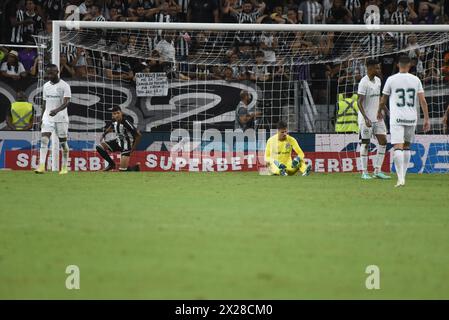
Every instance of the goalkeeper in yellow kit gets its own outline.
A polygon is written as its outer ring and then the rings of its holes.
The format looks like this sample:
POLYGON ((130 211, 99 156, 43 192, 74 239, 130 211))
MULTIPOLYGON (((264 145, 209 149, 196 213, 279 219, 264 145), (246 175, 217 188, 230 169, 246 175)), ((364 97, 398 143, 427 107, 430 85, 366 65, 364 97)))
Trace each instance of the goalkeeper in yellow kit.
POLYGON ((280 121, 277 125, 278 133, 268 139, 265 151, 265 161, 268 168, 272 175, 281 175, 283 176, 296 174, 299 170, 304 177, 310 174, 311 166, 306 164, 304 160, 304 154, 296 139, 288 135, 287 125, 284 121, 280 121), (291 154, 293 150, 298 155, 292 160, 291 154))

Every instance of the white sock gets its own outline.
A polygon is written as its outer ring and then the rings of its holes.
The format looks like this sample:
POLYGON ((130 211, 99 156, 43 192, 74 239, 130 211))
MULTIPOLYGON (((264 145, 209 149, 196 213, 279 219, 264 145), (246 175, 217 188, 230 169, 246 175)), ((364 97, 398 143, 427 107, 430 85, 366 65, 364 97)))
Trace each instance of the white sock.
POLYGON ((405 178, 408 168, 410 161, 411 156, 411 152, 410 149, 404 149, 403 152, 403 172, 402 181, 405 182, 405 178))
POLYGON ((378 145, 377 150, 375 161, 374 160, 375 166, 375 173, 377 173, 381 172, 381 168, 384 160, 386 150, 386 146, 384 145, 378 145))
POLYGON ((45 166, 46 162, 47 154, 48 150, 49 138, 45 136, 44 135, 41 139, 40 151, 39 164, 45 166))
POLYGON ((61 143, 62 151, 62 168, 68 167, 67 166, 68 162, 69 148, 67 141, 61 143))
POLYGON ((403 183, 403 173, 404 157, 404 153, 402 149, 398 149, 394 151, 394 155, 393 157, 396 170, 398 178, 398 183, 403 183))
POLYGON ((362 173, 367 174, 368 172, 368 146, 365 144, 361 144, 360 147, 360 155, 361 163, 362 173))

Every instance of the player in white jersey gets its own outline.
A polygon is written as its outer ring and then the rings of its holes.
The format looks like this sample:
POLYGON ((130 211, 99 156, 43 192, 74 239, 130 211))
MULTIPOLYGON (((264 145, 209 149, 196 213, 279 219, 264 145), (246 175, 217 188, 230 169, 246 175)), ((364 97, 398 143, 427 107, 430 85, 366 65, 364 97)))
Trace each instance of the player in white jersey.
POLYGON ((418 102, 424 114, 423 130, 426 132, 430 130, 430 125, 427 105, 421 80, 417 77, 409 73, 411 62, 409 56, 401 56, 398 63, 399 69, 399 73, 389 77, 386 82, 383 90, 383 94, 378 111, 378 119, 383 119, 383 110, 389 111, 386 108, 386 103, 389 98, 390 112, 390 121, 391 143, 394 147, 394 154, 393 158, 397 173, 398 179, 396 187, 405 186, 405 178, 411 156, 410 151, 410 144, 414 141, 415 129, 417 124, 418 108, 418 102))
POLYGON ((358 117, 361 143, 360 148, 360 154, 362 169, 362 179, 372 179, 368 172, 368 158, 370 139, 375 135, 379 144, 373 165, 375 170, 373 177, 383 179, 390 179, 391 177, 384 174, 381 170, 385 155, 387 140, 386 136, 387 132, 384 120, 377 120, 377 113, 379 104, 381 87, 381 81, 378 76, 380 73, 380 66, 378 60, 370 59, 366 62, 367 70, 367 74, 361 80, 358 86, 358 94, 359 98, 358 103, 359 110, 358 117))
POLYGON ((62 151, 62 165, 59 174, 66 174, 68 171, 67 167, 69 150, 67 141, 69 120, 68 115, 67 108, 70 102, 71 94, 70 86, 63 80, 59 78, 59 71, 56 65, 50 64, 46 70, 46 74, 49 81, 44 84, 43 89, 43 99, 41 133, 41 141, 39 165, 35 172, 38 173, 44 173, 48 149, 48 146, 51 134, 54 131, 58 137, 62 151))

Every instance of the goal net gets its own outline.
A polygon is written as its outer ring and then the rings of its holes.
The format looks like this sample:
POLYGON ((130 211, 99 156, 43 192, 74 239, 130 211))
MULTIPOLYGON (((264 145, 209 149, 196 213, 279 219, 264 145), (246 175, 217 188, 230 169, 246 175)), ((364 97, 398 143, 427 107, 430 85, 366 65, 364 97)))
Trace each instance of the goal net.
MULTIPOLYGON (((156 156, 148 161, 148 152, 184 152, 202 158, 219 156, 226 159, 220 161, 230 164, 236 153, 252 154, 251 163, 243 163, 243 169, 259 169, 264 167, 263 153, 266 140, 273 132, 279 120, 286 120, 289 130, 298 140, 315 172, 351 172, 360 169, 358 125, 344 124, 342 130, 338 109, 339 98, 356 99, 358 82, 366 73, 365 61, 370 58, 376 58, 382 65, 382 83, 392 73, 397 72, 396 63, 399 53, 409 55, 413 62, 412 72, 422 79, 427 98, 432 128, 430 132, 424 133, 422 129, 423 114, 419 112, 416 141, 412 148, 413 152, 411 172, 447 172, 449 168, 449 144, 442 122, 443 115, 448 105, 449 73, 449 28, 445 26, 276 25, 270 24, 247 25, 225 24, 143 23, 110 22, 55 22, 51 48, 52 61, 60 65, 61 75, 71 86, 73 98, 69 110, 71 147, 79 152, 91 153, 111 119, 111 107, 118 104, 141 131, 149 133, 132 160, 148 164, 147 170, 160 169, 189 170, 189 163, 164 160, 156 156), (245 128, 236 129, 236 110, 243 92, 249 93, 248 110, 256 116, 245 128)), ((377 141, 373 137, 369 151, 371 157, 376 153, 377 141)), ((383 169, 390 172, 391 160, 387 155, 383 169)), ((75 168, 72 157, 72 170, 89 169, 89 163, 75 168)), ((220 163, 214 163, 212 167, 218 170, 220 163)), ((90 168, 98 169, 102 164, 90 168)))

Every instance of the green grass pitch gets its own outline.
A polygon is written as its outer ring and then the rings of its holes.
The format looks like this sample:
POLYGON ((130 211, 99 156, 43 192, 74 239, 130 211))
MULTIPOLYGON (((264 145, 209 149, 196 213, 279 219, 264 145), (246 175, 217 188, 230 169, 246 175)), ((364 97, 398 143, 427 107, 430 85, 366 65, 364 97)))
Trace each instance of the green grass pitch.
POLYGON ((0 172, 0 298, 87 299, 99 298, 150 299, 330 299, 449 298, 449 179, 447 175, 408 175, 406 188, 393 189, 394 181, 363 181, 355 174, 315 174, 308 177, 278 177, 260 176, 256 173, 71 173, 65 176, 49 173, 40 176, 30 172, 0 172), (80 290, 68 290, 65 286, 67 265, 77 265, 80 269, 80 290), (368 290, 365 286, 367 265, 377 265, 380 269, 380 290, 368 290))

